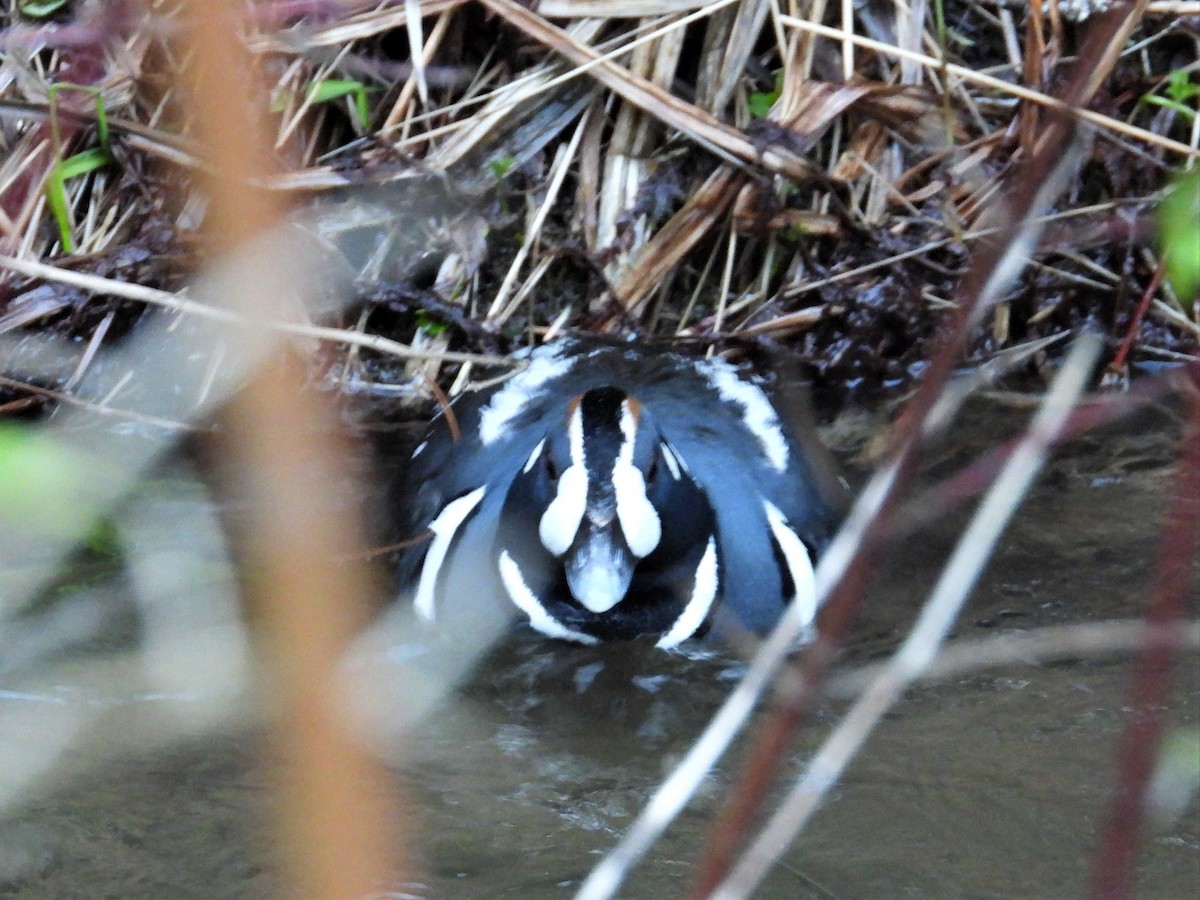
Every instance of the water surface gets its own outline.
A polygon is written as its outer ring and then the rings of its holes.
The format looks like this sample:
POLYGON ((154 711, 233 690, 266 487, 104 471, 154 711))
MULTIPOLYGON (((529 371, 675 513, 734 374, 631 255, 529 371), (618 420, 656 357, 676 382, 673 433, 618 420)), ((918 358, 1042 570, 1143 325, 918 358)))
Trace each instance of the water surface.
MULTIPOLYGON (((1130 673, 1127 660, 1109 658, 1012 665, 914 689, 886 719, 759 896, 774 898, 973 898, 1081 896, 1086 890, 1091 856, 1108 807, 1115 743, 1124 725, 1130 673)), ((469 682, 425 721, 394 770, 419 830, 421 871, 410 884, 388 885, 384 895, 459 898, 568 898, 600 854, 614 845, 656 785, 722 701, 742 666, 731 654, 669 655, 640 644, 583 649, 516 635, 495 648, 469 682)), ((13 897, 262 897, 277 887, 262 821, 270 786, 251 725, 210 728, 164 746, 148 731, 149 750, 98 766, 106 728, 120 731, 151 698, 108 698, 95 686, 72 683, 68 664, 56 689, 64 703, 86 696, 103 727, 54 763, 60 775, 26 797, 0 827, 0 893, 13 897)), ((955 639, 1139 615, 1152 572, 1172 453, 1170 413, 1159 411, 1119 431, 1074 442, 1059 454, 1010 529, 956 630, 955 639)), ((958 514, 903 540, 872 589, 841 665, 847 667, 882 657, 902 639, 964 520, 958 514)), ((710 823, 736 770, 736 754, 708 780, 703 792, 629 882, 622 897, 679 897, 690 881, 710 823)), ((1139 864, 1139 896, 1192 898, 1200 881, 1200 813, 1194 800, 1181 819, 1152 829, 1139 864)), ((1017 420, 989 406, 971 416, 950 445, 934 455, 933 474, 946 474, 992 445, 1017 420)), ((1200 674, 1194 656, 1182 659, 1170 715, 1173 728, 1200 723, 1200 674)), ((795 749, 789 775, 794 775, 846 705, 828 700, 795 749)), ((37 729, 39 706, 0 677, 0 705, 25 704, 37 729)))

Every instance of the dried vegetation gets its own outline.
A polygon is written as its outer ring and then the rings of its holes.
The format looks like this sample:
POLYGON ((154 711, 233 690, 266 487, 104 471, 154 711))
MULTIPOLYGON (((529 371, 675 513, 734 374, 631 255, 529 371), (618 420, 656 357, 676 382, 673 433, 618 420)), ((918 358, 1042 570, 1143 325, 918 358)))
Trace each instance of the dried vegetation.
MULTIPOLYGON (((567 329, 674 338, 702 347, 740 342, 786 346, 834 405, 902 390, 922 373, 940 318, 952 307, 972 248, 998 224, 993 203, 1059 107, 1056 88, 1076 52, 1086 4, 977 2, 840 4, 725 0, 546 0, 526 6, 507 0, 360 3, 276 1, 246 5, 243 34, 259 66, 243 76, 269 92, 278 173, 257 187, 284 196, 306 228, 344 257, 355 303, 288 325, 329 343, 316 376, 349 392, 384 399, 428 395, 429 378, 463 386, 471 367, 436 358, 446 350, 491 354, 567 329)), ((170 306, 203 249, 196 241, 204 207, 188 107, 173 77, 189 60, 181 57, 172 3, 66 3, 46 17, 10 3, 0 44, 0 241, 0 334, 64 333, 89 348, 76 368, 29 389, 6 376, 3 410, 35 408, 49 392, 68 395, 95 351, 130 329, 150 302, 170 306)), ((1149 216, 1171 173, 1198 155, 1200 132, 1190 85, 1200 58, 1196 3, 1150 2, 1121 50, 1101 65, 1070 176, 1023 277, 990 310, 967 347, 970 360, 1091 326, 1107 336, 1112 369, 1195 356, 1199 329, 1195 315, 1161 283, 1149 216)))

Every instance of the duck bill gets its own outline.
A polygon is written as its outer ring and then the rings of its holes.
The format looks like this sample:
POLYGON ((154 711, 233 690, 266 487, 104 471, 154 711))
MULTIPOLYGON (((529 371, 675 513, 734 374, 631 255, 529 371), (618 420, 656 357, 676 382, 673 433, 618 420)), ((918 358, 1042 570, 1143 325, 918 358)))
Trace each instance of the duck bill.
POLYGON ((598 614, 607 612, 623 599, 629 587, 637 561, 613 527, 599 527, 585 520, 580 534, 564 558, 564 567, 569 588, 575 599, 588 610, 598 614))

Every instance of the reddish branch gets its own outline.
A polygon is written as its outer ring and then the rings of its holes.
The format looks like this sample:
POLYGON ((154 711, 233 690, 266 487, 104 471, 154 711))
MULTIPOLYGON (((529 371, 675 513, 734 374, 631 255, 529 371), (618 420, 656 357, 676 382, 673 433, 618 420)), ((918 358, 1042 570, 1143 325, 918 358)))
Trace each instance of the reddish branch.
POLYGON ((1123 370, 1127 362, 1128 356, 1140 332, 1140 325, 1155 295, 1158 291, 1165 274, 1166 261, 1164 257, 1159 263, 1137 307, 1124 339, 1109 366, 1110 370, 1119 372, 1123 370))
POLYGON ((700 871, 689 897, 706 898, 723 880, 781 768, 795 733, 803 726, 822 685, 827 667, 849 630, 873 570, 872 560, 877 558, 891 514, 915 472, 919 456, 919 425, 928 417, 965 346, 967 312, 974 303, 959 304, 954 323, 933 358, 927 375, 906 411, 900 427, 901 447, 897 459, 897 473, 886 501, 864 535, 857 554, 822 609, 818 639, 805 652, 794 667, 790 696, 780 698, 753 740, 748 759, 726 805, 710 833, 708 844, 699 864, 700 871))
POLYGON ((1132 896, 1135 863, 1140 843, 1146 792, 1164 729, 1164 716, 1171 689, 1174 664, 1179 648, 1179 633, 1173 627, 1185 617, 1193 587, 1193 565, 1200 548, 1200 363, 1189 366, 1191 380, 1189 424, 1183 438, 1175 478, 1175 490, 1164 526, 1155 584, 1145 616, 1146 626, 1155 628, 1135 664, 1128 723, 1119 746, 1117 758, 1118 782, 1110 816, 1099 844, 1093 867, 1092 897, 1098 900, 1119 900, 1132 896))
MULTIPOLYGON (((1023 159, 1001 210, 1003 221, 999 233, 983 247, 961 285, 955 311, 932 358, 930 368, 899 423, 896 459, 897 474, 877 516, 867 529, 855 557, 823 608, 819 638, 799 659, 789 683, 794 687, 789 697, 781 697, 754 738, 745 765, 709 837, 690 896, 705 898, 723 881, 783 764, 794 735, 805 722, 823 681, 828 664, 848 632, 890 526, 891 515, 910 482, 918 461, 921 428, 951 377, 981 304, 995 300, 997 272, 1015 270, 1011 263, 1021 244, 1029 237, 1030 221, 1037 215, 1043 189, 1060 173, 1076 136, 1076 119, 1063 111, 1048 111, 1040 142, 1023 159)), ((1146 0, 1115 4, 1109 11, 1093 19, 1062 97, 1067 107, 1084 108, 1117 58, 1112 50, 1141 16, 1146 0)))
MULTIPOLYGON (((335 562, 352 559, 363 545, 355 521, 337 495, 347 476, 340 468, 348 453, 337 429, 320 425, 335 419, 327 398, 303 389, 304 367, 294 354, 281 351, 272 357, 229 405, 230 434, 238 452, 233 460, 252 511, 245 539, 251 577, 246 590, 260 626, 260 649, 270 717, 268 735, 276 776, 275 835, 288 895, 334 899, 375 895, 389 882, 396 851, 387 775, 362 745, 348 713, 341 666, 347 646, 365 623, 370 580, 362 567, 335 562)), ((249 53, 234 36, 241 6, 237 0, 192 0, 184 7, 191 64, 179 79, 195 111, 198 148, 204 160, 209 207, 205 220, 210 246, 235 254, 277 226, 285 213, 280 196, 247 187, 265 180, 274 172, 264 89, 253 77, 249 53)), ((266 318, 265 285, 251 283, 228 300, 253 318, 266 318)))

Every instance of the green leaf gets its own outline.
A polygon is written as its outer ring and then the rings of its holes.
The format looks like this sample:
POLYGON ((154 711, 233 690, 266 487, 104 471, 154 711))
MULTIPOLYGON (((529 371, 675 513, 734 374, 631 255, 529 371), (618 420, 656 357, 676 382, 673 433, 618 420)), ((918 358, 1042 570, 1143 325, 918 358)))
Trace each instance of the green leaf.
POLYGON ((1171 72, 1167 79, 1165 91, 1168 97, 1178 102, 1183 103, 1200 95, 1200 86, 1192 82, 1188 70, 1178 69, 1171 72))
POLYGON ((57 107, 59 94, 65 91, 75 91, 85 93, 91 96, 95 102, 97 133, 100 146, 107 149, 109 142, 109 130, 105 105, 101 91, 96 87, 68 82, 56 82, 50 86, 48 92, 50 111, 50 121, 53 147, 56 154, 61 154, 62 148, 57 117, 57 107))
POLYGON ((73 253, 75 248, 71 231, 71 220, 65 185, 67 179, 80 176, 99 169, 111 162, 112 157, 106 150, 99 148, 91 148, 58 162, 48 175, 45 185, 45 191, 49 207, 58 227, 63 251, 67 253, 73 253))
POLYGON ((96 87, 65 82, 57 82, 49 87, 50 124, 52 149, 59 160, 47 176, 44 189, 49 207, 58 227, 63 251, 67 253, 75 252, 71 232, 71 222, 65 187, 66 179, 91 172, 111 162, 112 158, 109 152, 109 129, 105 105, 101 91, 96 87), (92 97, 95 103, 97 135, 100 147, 86 150, 65 159, 61 158, 64 149, 58 121, 58 109, 59 95, 66 91, 82 92, 92 97))
POLYGON ((69 0, 26 0, 18 3, 18 8, 21 13, 32 18, 44 18, 49 16, 66 6, 69 0))
POLYGON ((64 182, 57 167, 52 169, 46 180, 44 189, 49 207, 59 229, 61 243, 63 251, 68 254, 74 252, 74 246, 71 231, 71 224, 64 182))
POLYGON ((105 150, 101 148, 90 148, 61 161, 56 165, 63 180, 83 175, 103 167, 112 161, 111 155, 105 150))
POLYGON ((778 100, 781 94, 783 78, 783 69, 775 72, 774 89, 768 92, 752 92, 748 98, 748 109, 752 118, 761 119, 767 116, 771 108, 778 100))
POLYGON ((517 159, 510 155, 503 155, 494 158, 488 161, 487 166, 497 181, 503 180, 515 164, 517 159))
POLYGON ((1200 96, 1200 86, 1191 81, 1189 72, 1183 69, 1172 71, 1161 88, 1161 93, 1149 93, 1141 97, 1141 102, 1148 104, 1171 109, 1190 121, 1194 120, 1197 114, 1194 101, 1190 106, 1188 101, 1193 101, 1200 96))
POLYGON ((434 336, 440 335, 446 331, 449 326, 445 323, 434 318, 423 308, 418 310, 416 316, 418 328, 429 335, 434 336))
POLYGON ((752 118, 759 119, 765 118, 768 114, 771 108, 778 99, 779 94, 775 92, 755 92, 750 94, 748 101, 749 112, 752 118))
POLYGON ((354 80, 332 79, 326 79, 313 83, 309 89, 309 98, 312 103, 323 103, 364 90, 364 86, 359 82, 354 80))
POLYGON ((1178 178, 1160 203, 1157 211, 1158 243, 1160 252, 1164 260, 1166 277, 1182 303, 1190 309, 1200 291, 1200 170, 1194 170, 1189 174, 1178 178))
POLYGON ((89 480, 94 474, 84 457, 67 447, 30 429, 4 424, 0 429, 0 528, 18 529, 24 534, 65 537, 80 532, 80 498, 86 494, 89 480))
POLYGON ((366 128, 369 121, 369 112, 367 100, 368 89, 363 83, 356 80, 340 79, 325 79, 311 85, 308 92, 309 101, 314 104, 325 103, 346 96, 352 96, 354 100, 354 107, 361 127, 366 128))
POLYGON ((1141 98, 1142 102, 1149 104, 1171 109, 1190 121, 1196 118, 1196 112, 1174 100, 1150 94, 1141 98))

